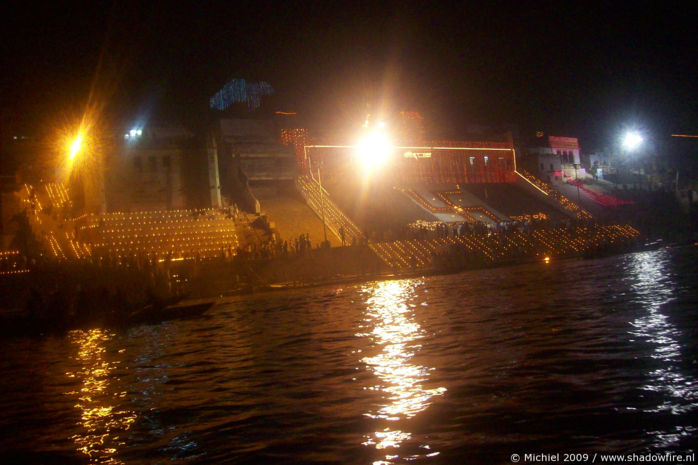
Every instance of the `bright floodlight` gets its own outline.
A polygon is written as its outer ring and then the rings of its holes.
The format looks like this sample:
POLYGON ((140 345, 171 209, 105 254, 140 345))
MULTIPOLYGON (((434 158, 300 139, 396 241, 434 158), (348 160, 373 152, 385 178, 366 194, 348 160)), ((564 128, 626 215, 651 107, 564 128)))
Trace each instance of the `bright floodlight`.
POLYGON ((629 151, 633 151, 637 149, 642 144, 643 140, 641 134, 636 131, 629 131, 624 135, 622 143, 623 148, 629 151))
POLYGON ((138 137, 142 136, 143 131, 141 130, 143 129, 133 128, 128 131, 128 132, 124 134, 124 138, 128 140, 135 139, 138 137))
POLYGON ((358 157, 366 171, 370 172, 384 164, 390 153, 391 149, 391 145, 387 137, 383 134, 379 132, 372 132, 365 137, 357 146, 356 149, 358 157))
POLYGON ((72 142, 70 145, 69 152, 69 161, 72 163, 75 157, 82 147, 82 143, 83 139, 82 135, 78 135, 72 142))

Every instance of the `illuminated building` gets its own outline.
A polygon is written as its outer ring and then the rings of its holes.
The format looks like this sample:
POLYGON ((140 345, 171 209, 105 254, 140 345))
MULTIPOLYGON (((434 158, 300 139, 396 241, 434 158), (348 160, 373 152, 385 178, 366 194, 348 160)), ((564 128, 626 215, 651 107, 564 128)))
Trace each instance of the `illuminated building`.
MULTIPOLYGON (((385 176, 398 183, 454 184, 501 183, 512 183, 516 181, 515 166, 515 150, 512 144, 507 142, 435 140, 421 146, 407 146, 397 145, 392 148, 390 170, 385 176)), ((331 170, 355 170, 351 163, 355 146, 338 146, 318 144, 306 145, 306 149, 314 163, 319 163, 331 170)))
POLYGON ((610 175, 614 175, 616 172, 616 168, 613 164, 610 155, 606 152, 598 151, 593 153, 585 154, 586 165, 585 169, 594 176, 594 175, 599 179, 604 179, 610 175))
POLYGON ((204 162, 205 153, 194 133, 181 126, 171 125, 167 126, 148 125, 122 131, 122 135, 110 141, 104 148, 104 169, 107 204, 106 211, 131 211, 186 208, 192 206, 198 206, 200 194, 195 191, 204 185, 204 173, 199 173, 204 162), (197 166, 198 170, 192 170, 192 166, 197 166))
POLYGON ((584 177, 587 173, 581 165, 580 150, 578 139, 574 137, 546 136, 539 130, 534 140, 530 141, 522 151, 521 164, 531 172, 536 173, 544 179, 556 177, 561 178, 563 170, 570 178, 584 177))

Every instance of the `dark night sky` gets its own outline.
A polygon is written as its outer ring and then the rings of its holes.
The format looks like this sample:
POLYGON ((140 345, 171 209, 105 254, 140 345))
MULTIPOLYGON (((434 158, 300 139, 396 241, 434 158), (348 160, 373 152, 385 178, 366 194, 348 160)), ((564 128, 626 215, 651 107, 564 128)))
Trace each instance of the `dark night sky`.
POLYGON ((276 89, 279 108, 297 110, 311 120, 350 126, 360 119, 367 103, 394 109, 421 110, 438 132, 456 134, 468 123, 516 123, 523 129, 543 129, 557 134, 580 135, 584 149, 605 144, 624 126, 636 126, 659 138, 674 132, 698 133, 697 48, 694 16, 687 10, 689 2, 632 4, 610 2, 590 5, 585 2, 346 2, 222 2, 201 8, 197 3, 139 2, 45 5, 22 2, 3 7, 0 105, 14 109, 24 120, 43 123, 81 111, 93 87, 95 99, 106 104, 106 113, 124 111, 130 115, 177 111, 203 102, 232 77, 267 80, 276 89))

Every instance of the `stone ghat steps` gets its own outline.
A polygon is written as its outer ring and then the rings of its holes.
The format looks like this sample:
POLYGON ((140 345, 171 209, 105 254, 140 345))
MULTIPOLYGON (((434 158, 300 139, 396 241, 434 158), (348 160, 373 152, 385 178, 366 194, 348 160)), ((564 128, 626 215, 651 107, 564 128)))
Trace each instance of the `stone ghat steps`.
MULTIPOLYGON (((271 221, 281 240, 291 243, 302 235, 307 235, 313 245, 320 244, 324 238, 322 221, 303 199, 295 195, 275 195, 277 196, 263 198, 257 197, 260 201, 262 213, 267 215, 271 221)), ((341 241, 328 228, 327 237, 332 246, 341 246, 341 241)))
POLYGON ((28 260, 17 250, 4 250, 0 249, 0 277, 27 273, 30 271, 28 267, 28 260))
POLYGON ((133 212, 118 212, 90 217, 84 229, 92 230, 90 245, 95 254, 123 257, 136 254, 154 254, 160 257, 188 258, 190 257, 211 258, 219 256, 224 253, 234 253, 240 244, 238 238, 238 227, 234 219, 222 211, 214 209, 202 210, 172 210, 133 212))
POLYGON ((387 266, 397 270, 427 268, 433 265, 434 258, 442 253, 457 250, 466 257, 488 263, 494 263, 510 261, 527 256, 543 255, 556 256, 580 255, 596 247, 610 245, 635 238, 639 235, 638 231, 628 225, 611 225, 607 226, 588 226, 571 229, 560 228, 554 229, 542 229, 527 233, 516 231, 505 234, 494 233, 490 234, 470 234, 457 237, 446 237, 427 239, 406 239, 394 241, 370 243, 371 248, 387 266))
POLYGON ((556 190, 551 188, 550 186, 533 175, 524 169, 520 169, 516 174, 541 191, 549 196, 552 200, 558 204, 560 208, 569 212, 579 219, 587 220, 592 219, 592 215, 575 203, 573 202, 556 190))
POLYGON ((460 190, 451 192, 439 192, 435 193, 438 198, 452 209, 466 218, 470 218, 472 222, 478 220, 475 215, 484 217, 491 222, 496 223, 500 221, 498 217, 488 209, 482 205, 468 206, 463 207, 458 205, 448 198, 448 194, 461 194, 460 190))
POLYGON ((492 224, 502 221, 497 216, 488 209, 482 205, 462 207, 458 205, 448 198, 448 194, 460 194, 460 191, 444 192, 433 192, 433 195, 445 206, 437 206, 430 202, 414 189, 402 188, 400 190, 416 203, 430 212, 434 214, 455 214, 459 216, 467 222, 474 223, 480 221, 492 224))

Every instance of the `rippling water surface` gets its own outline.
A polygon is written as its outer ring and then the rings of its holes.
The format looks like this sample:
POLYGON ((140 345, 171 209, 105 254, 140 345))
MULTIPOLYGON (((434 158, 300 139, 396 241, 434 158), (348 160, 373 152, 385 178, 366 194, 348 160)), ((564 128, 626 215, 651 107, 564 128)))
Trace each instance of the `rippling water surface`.
POLYGON ((43 339, 10 339, 1 341, 0 461, 28 463, 102 463, 123 464, 184 463, 508 463, 511 453, 594 451, 669 451, 679 453, 694 450, 698 424, 698 290, 697 247, 631 254, 594 261, 565 261, 423 278, 375 282, 260 295, 225 301, 200 318, 135 328, 123 333, 100 328, 43 339))

